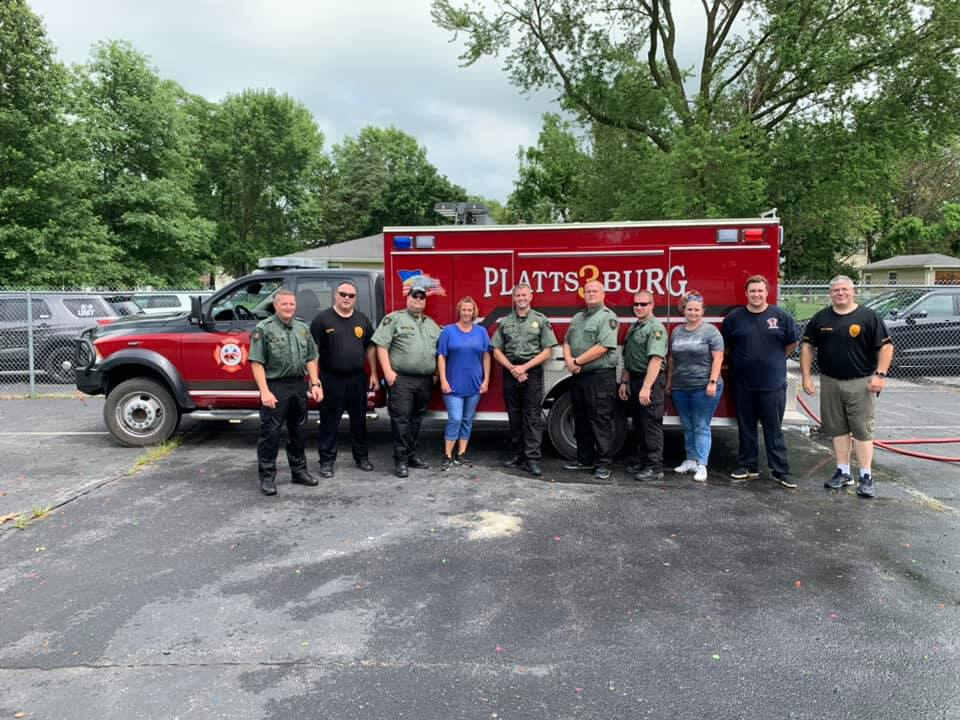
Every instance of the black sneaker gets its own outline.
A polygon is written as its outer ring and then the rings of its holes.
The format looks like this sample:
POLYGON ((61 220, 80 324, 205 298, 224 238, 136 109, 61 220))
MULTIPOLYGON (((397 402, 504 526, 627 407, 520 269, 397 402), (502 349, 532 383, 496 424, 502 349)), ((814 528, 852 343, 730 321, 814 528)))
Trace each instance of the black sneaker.
POLYGON ((797 488, 797 484, 792 479, 789 475, 777 473, 771 473, 773 480, 782 486, 789 489, 793 489, 797 488))
POLYGON ((503 466, 509 468, 522 468, 525 458, 520 455, 516 455, 505 461, 504 460, 503 466))
POLYGON ((612 474, 610 469, 607 467, 597 467, 593 474, 594 478, 598 480, 605 481, 610 479, 612 474))
POLYGON ((759 477, 759 472, 754 469, 750 469, 743 467, 738 467, 729 475, 733 480, 742 481, 759 477))
POLYGON ((445 471, 451 468, 454 464, 454 460, 450 457, 445 456, 441 462, 439 469, 441 471, 445 471))
POLYGON ((596 470, 596 466, 591 464, 583 464, 576 461, 566 463, 563 467, 566 470, 592 472, 596 470))
POLYGON ((866 498, 874 498, 876 494, 875 488, 872 476, 871 474, 864 474, 860 476, 856 491, 859 496, 866 498))
POLYGON ((834 474, 829 480, 825 482, 824 487, 831 489, 839 490, 846 486, 852 485, 853 481, 850 475, 837 468, 834 474))
POLYGON ((328 479, 334 477, 334 463, 325 462, 320 464, 318 468, 318 472, 321 477, 328 479))
POLYGON ((639 482, 646 481, 662 481, 664 478, 664 473, 660 470, 655 470, 651 468, 646 468, 634 475, 634 480, 639 482))
POLYGON ((453 459, 454 464, 457 465, 467 467, 473 467, 472 460, 468 456, 462 455, 456 455, 453 459))
POLYGON ((629 475, 634 475, 639 473, 642 471, 642 467, 639 463, 635 462, 631 462, 625 465, 625 472, 629 475))
POLYGON ((407 465, 409 468, 420 469, 429 469, 430 465, 417 456, 413 455, 408 458, 407 465))

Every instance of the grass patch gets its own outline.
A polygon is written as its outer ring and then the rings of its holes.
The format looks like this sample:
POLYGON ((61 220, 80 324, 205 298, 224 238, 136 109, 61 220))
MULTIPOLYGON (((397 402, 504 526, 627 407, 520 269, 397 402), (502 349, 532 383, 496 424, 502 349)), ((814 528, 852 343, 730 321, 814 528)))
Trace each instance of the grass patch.
POLYGON ((143 455, 139 457, 128 474, 132 475, 156 463, 161 461, 173 453, 181 444, 183 440, 183 436, 176 436, 160 445, 149 448, 143 455))

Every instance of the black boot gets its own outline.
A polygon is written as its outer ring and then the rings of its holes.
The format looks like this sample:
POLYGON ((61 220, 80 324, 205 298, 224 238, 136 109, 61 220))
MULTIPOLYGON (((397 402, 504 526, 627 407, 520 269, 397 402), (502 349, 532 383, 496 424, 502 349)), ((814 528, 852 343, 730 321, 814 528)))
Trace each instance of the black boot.
POLYGON ((275 462, 258 462, 259 483, 261 492, 265 495, 277 495, 277 490, 275 481, 277 470, 275 462))
POLYGON ((261 474, 259 481, 261 492, 265 495, 271 496, 277 494, 277 488, 275 482, 275 473, 265 475, 261 474))
POLYGON ((318 480, 315 478, 308 472, 305 462, 303 465, 291 467, 292 483, 313 487, 318 485, 318 480))

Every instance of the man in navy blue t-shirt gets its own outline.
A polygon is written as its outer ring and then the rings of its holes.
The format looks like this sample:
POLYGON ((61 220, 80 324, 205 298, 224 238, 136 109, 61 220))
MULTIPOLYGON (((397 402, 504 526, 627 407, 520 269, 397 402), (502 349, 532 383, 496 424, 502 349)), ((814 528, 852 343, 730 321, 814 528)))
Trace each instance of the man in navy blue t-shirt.
POLYGON ((729 358, 739 432, 738 466, 730 476, 737 481, 758 477, 758 422, 762 425, 768 465, 773 479, 786 488, 797 487, 790 476, 782 425, 786 402, 786 359, 796 347, 799 340, 798 329, 792 316, 780 308, 768 304, 769 283, 762 274, 749 277, 745 286, 747 306, 734 309, 725 317, 721 328, 729 358))

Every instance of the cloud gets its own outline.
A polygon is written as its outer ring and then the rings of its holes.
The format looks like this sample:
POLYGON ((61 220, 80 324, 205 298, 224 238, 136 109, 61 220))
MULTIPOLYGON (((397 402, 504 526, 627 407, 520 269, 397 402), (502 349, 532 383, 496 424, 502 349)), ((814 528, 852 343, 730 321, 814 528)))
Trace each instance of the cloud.
POLYGON ((547 94, 526 97, 509 84, 497 60, 484 60, 464 69, 456 58, 462 49, 430 21, 429 0, 399 3, 386 0, 291 0, 279 3, 272 0, 167 0, 156 4, 134 0, 85 0, 79 12, 75 0, 31 0, 31 7, 44 18, 49 35, 65 63, 85 62, 93 43, 109 39, 124 40, 149 57, 161 76, 173 79, 189 91, 216 101, 248 88, 272 88, 296 98, 310 109, 327 140, 327 147, 369 125, 394 126, 417 138, 440 171, 472 193, 505 201, 515 176, 517 145, 535 143, 543 112, 553 107, 547 94))

